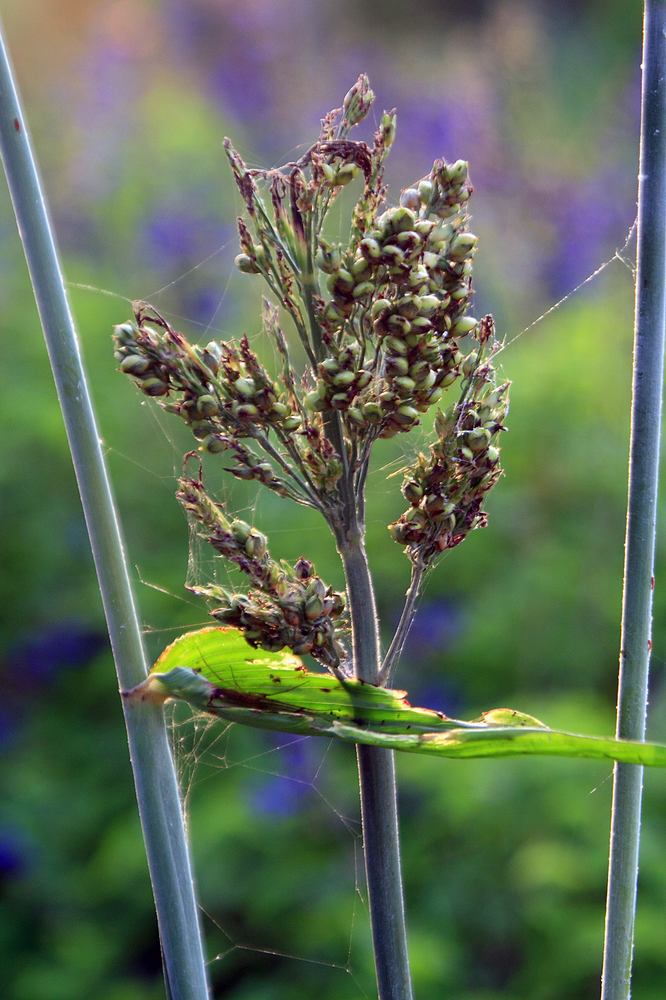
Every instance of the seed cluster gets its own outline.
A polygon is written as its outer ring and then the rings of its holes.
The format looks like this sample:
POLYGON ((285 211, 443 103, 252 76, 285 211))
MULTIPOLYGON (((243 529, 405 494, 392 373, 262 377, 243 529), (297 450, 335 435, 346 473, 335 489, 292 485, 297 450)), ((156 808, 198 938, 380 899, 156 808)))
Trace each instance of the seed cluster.
MULTIPOLYGON (((313 484, 324 492, 334 487, 341 470, 340 462, 317 424, 310 419, 297 395, 291 373, 274 379, 261 364, 245 335, 238 341, 212 341, 203 347, 192 344, 155 310, 143 304, 137 304, 134 321, 121 324, 114 329, 115 354, 122 372, 133 377, 140 391, 157 399, 164 409, 181 417, 201 444, 201 449, 211 454, 227 453, 236 463, 230 470, 237 478, 258 481, 278 493, 291 496, 301 502, 307 501, 307 491, 301 490, 291 468, 273 447, 267 447, 265 456, 258 455, 252 441, 265 445, 269 430, 285 446, 292 464, 300 466, 313 484), (276 474, 275 463, 268 462, 266 454, 276 457, 285 475, 276 474)), ((285 350, 284 337, 271 312, 267 317, 270 334, 277 338, 280 349, 285 350)))
MULTIPOLYGON (((226 456, 231 474, 321 511, 340 547, 363 534, 364 490, 373 442, 412 430, 449 393, 458 399, 436 415, 437 438, 428 456, 420 455, 408 474, 402 490, 411 507, 389 528, 394 539, 404 546, 414 566, 423 567, 485 522, 483 498, 501 475, 497 440, 507 411, 508 385, 496 387, 492 320, 472 316, 472 266, 478 239, 469 229, 468 203, 472 192, 467 162, 436 160, 429 174, 402 192, 399 205, 387 206, 383 164, 396 136, 396 112, 384 112, 371 142, 350 139, 350 131, 365 119, 375 95, 362 75, 339 107, 323 118, 318 139, 298 160, 268 171, 249 167, 227 139, 224 146, 245 210, 238 222, 240 252, 235 261, 241 273, 262 277, 276 302, 264 304, 263 329, 278 362, 275 376, 263 365, 246 336, 193 345, 152 307, 138 303, 134 320, 115 329, 116 359, 141 390, 187 424, 204 453, 226 456), (341 190, 360 186, 346 243, 333 243, 324 236, 324 224, 341 190), (279 309, 291 320, 296 336, 289 341, 281 327, 279 309)), ((302 559, 295 568, 273 562, 266 550, 266 538, 237 519, 229 519, 206 494, 200 480, 183 479, 177 497, 216 550, 251 578, 250 594, 227 594, 219 586, 196 591, 218 602, 213 616, 242 628, 251 644, 309 653, 333 668, 346 660, 332 623, 342 612, 342 598, 327 588, 302 559)))
POLYGON ((218 586, 191 587, 192 591, 217 603, 210 614, 219 621, 240 628, 250 645, 273 651, 287 647, 297 654, 309 654, 326 666, 336 669, 346 657, 346 651, 336 635, 335 623, 346 608, 344 595, 334 591, 317 576, 310 561, 302 557, 292 566, 274 561, 268 551, 266 535, 239 519, 229 520, 220 507, 209 498, 200 479, 181 478, 176 496, 195 524, 197 532, 217 551, 250 578, 252 589, 246 594, 229 592, 218 586))
POLYGON ((388 528, 393 538, 406 547, 412 561, 426 567, 438 554, 459 544, 472 529, 485 526, 488 517, 482 508, 485 496, 501 475, 498 440, 508 409, 508 382, 497 387, 494 367, 484 354, 492 335, 492 320, 488 316, 481 321, 478 352, 465 376, 459 401, 445 413, 439 412, 435 420, 436 440, 427 456, 420 454, 415 464, 406 471, 402 492, 411 507, 388 528))

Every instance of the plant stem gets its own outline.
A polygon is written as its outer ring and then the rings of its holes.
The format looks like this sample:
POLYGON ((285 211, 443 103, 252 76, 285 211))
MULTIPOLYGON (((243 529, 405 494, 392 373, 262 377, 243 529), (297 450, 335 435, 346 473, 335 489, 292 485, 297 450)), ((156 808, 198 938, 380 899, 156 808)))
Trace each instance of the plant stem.
MULTIPOLYGON (((616 736, 641 740, 645 738, 651 632, 654 559, 666 311, 666 0, 645 0, 640 158, 638 198, 638 228, 633 389, 629 465, 629 480, 616 736)), ((616 763, 614 773, 610 853, 601 1000, 629 1000, 630 990, 639 852, 643 769, 637 766, 616 763)))
MULTIPOLYGON (((119 525, 79 349, 48 214, 4 42, 0 32, 0 149, 61 405, 93 553, 121 690, 132 688, 146 677, 146 661, 119 525)), ((172 1000, 201 1000, 209 995, 199 923, 178 787, 162 710, 155 704, 125 700, 124 707, 132 767, 159 924, 167 991, 172 1000)))
MULTIPOLYGON (((394 752, 358 744, 357 749, 365 864, 379 1000, 412 1000, 412 990, 407 947, 400 854, 394 752)), ((345 572, 351 619, 354 672, 359 679, 376 684, 379 680, 379 641, 374 591, 365 551, 361 529, 355 524, 338 542, 345 572)))
POLYGON ((380 677, 383 684, 389 685, 400 658, 416 614, 416 609, 426 568, 420 560, 413 565, 409 586, 405 596, 405 601, 398 625, 392 641, 382 664, 380 677))

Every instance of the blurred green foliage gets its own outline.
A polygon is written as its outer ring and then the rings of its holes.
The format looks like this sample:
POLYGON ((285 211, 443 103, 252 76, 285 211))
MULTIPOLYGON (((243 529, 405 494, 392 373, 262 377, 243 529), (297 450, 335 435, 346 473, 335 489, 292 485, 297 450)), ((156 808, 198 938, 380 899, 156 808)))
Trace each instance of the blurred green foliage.
MULTIPOLYGON (((8 24, 71 281, 145 298, 202 264, 155 298, 156 306, 224 333, 259 332, 257 285, 232 273, 236 200, 221 160, 220 137, 230 130, 243 152, 278 160, 316 131, 316 120, 366 68, 381 103, 400 107, 393 187, 428 170, 428 156, 469 157, 477 186, 475 224, 480 237, 479 308, 497 310, 500 332, 518 333, 620 246, 633 215, 640 6, 620 3, 556 4, 472 4, 463 17, 431 3, 407 18, 404 5, 371 5, 363 17, 354 4, 284 5, 190 3, 69 4, 56 16, 48 50, 26 30, 26 16, 47 16, 45 4, 9 4, 8 24)), ((7 200, 0 207, 4 427, 0 481, 5 527, 1 603, 6 646, 0 737, 6 760, 2 778, 0 959, 2 994, 16 1000, 149 1000, 163 996, 157 938, 112 666, 103 642, 103 620, 59 412, 7 200)), ((612 732, 622 563, 632 315, 631 273, 619 261, 502 354, 503 373, 513 381, 510 432, 503 443, 507 476, 490 500, 491 526, 448 555, 432 576, 398 679, 419 699, 465 716, 503 702, 577 731, 612 732)), ((608 765, 552 760, 443 762, 408 758, 399 760, 406 887, 416 990, 422 998, 446 993, 460 1000, 582 1000, 596 994, 600 966, 610 786, 608 765)), ((353 752, 348 748, 178 722, 173 731, 185 789, 209 950, 216 995, 248 1000, 354 999, 373 995, 368 919, 364 899, 353 752)), ((108 331, 128 314, 129 303, 98 292, 71 290, 128 544, 151 655, 184 627, 205 621, 205 609, 187 599, 188 537, 173 491, 187 435, 161 418, 115 373, 108 331)), ((659 820, 666 806, 663 775, 647 775, 634 993, 643 1000, 660 1000, 664 991, 663 915, 666 884, 659 820)), ((413 437, 384 444, 370 479, 369 544, 387 634, 398 610, 409 567, 384 527, 400 511, 398 468, 415 443, 413 437)), ((341 584, 333 546, 317 520, 272 496, 260 499, 219 481, 231 503, 254 511, 278 555, 312 557, 327 580, 341 584)), ((666 738, 660 699, 666 631, 665 597, 656 587, 652 737, 666 738)), ((194 568, 211 573, 200 552, 194 568)))

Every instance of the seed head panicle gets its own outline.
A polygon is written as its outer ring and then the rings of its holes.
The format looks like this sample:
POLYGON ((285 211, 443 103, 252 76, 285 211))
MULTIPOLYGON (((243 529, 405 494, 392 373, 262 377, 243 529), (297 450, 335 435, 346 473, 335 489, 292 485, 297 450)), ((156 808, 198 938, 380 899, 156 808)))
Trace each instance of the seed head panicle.
MULTIPOLYGON (((250 168, 227 138, 224 146, 244 207, 238 222, 238 270, 263 279, 273 301, 264 300, 263 330, 277 360, 277 373, 268 370, 245 336, 193 345, 152 307, 139 302, 132 321, 115 328, 116 356, 122 369, 146 395, 187 423, 203 452, 222 455, 229 473, 321 511, 338 541, 358 536, 364 520, 364 490, 373 443, 415 429, 425 414, 455 392, 459 399, 436 417, 437 441, 409 470, 402 490, 411 507, 389 528, 415 565, 423 567, 486 521, 482 500, 500 476, 498 438, 506 414, 508 386, 495 383, 492 319, 477 320, 472 312, 472 270, 478 239, 469 229, 468 204, 473 190, 466 161, 436 159, 429 174, 402 191, 398 204, 388 204, 383 168, 396 136, 396 111, 382 112, 375 133, 366 140, 353 137, 375 100, 367 77, 362 74, 337 108, 323 118, 318 138, 299 159, 271 169, 250 168), (355 192, 347 240, 334 242, 325 222, 342 191, 355 192), (293 327, 294 337, 283 330, 284 320, 293 327)), ((314 577, 302 576, 307 560, 289 570, 261 551, 266 539, 252 528, 240 542, 226 516, 193 480, 182 480, 178 497, 218 551, 252 578, 250 594, 219 597, 217 617, 239 624, 252 644, 276 643, 309 653, 335 669, 345 657, 332 625, 342 599, 314 577)))

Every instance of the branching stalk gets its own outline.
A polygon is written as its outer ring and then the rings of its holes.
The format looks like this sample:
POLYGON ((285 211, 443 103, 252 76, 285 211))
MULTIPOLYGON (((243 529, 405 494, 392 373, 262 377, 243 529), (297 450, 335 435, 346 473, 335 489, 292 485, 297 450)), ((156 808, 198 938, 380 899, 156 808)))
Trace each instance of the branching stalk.
MULTIPOLYGON (((644 740, 645 734, 651 635, 653 576, 655 541, 666 310, 666 0, 646 0, 645 7, 639 185, 634 365, 628 499, 617 721, 617 737, 644 740)), ((616 763, 614 776, 610 854, 601 1000, 628 1000, 630 993, 640 836, 643 769, 637 766, 616 763)))
POLYGON ((382 684, 389 686, 403 650, 411 627, 413 623, 425 572, 425 567, 422 562, 417 561, 412 567, 411 577, 400 618, 392 641, 382 664, 380 678, 382 684))
MULTIPOLYGON (((61 405, 92 548, 121 690, 128 690, 146 677, 146 665, 138 618, 135 610, 120 530, 75 331, 49 220, 4 41, 0 35, 0 149, 61 405)), ((161 706, 147 702, 125 701, 124 708, 135 784, 157 912, 168 995, 174 1000, 202 1000, 209 995, 197 909, 177 782, 161 706)))
MULTIPOLYGON (((412 1000, 412 991, 407 946, 401 868, 394 752, 373 747, 358 745, 357 750, 365 863, 379 1000, 412 1000)), ((379 683, 379 641, 374 590, 361 533, 357 530, 338 542, 345 572, 351 621, 354 670, 357 677, 371 683, 379 683)))

